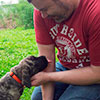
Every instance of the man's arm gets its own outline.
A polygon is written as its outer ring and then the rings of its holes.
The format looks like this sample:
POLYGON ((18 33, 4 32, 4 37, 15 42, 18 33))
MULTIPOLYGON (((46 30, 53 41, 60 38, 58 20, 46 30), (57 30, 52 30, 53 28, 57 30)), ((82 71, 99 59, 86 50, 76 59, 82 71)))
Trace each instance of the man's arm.
POLYGON ((91 65, 90 67, 86 67, 77 69, 67 70, 69 71, 55 72, 49 73, 46 75, 44 76, 48 77, 45 79, 50 79, 47 81, 51 81, 58 82, 56 81, 63 82, 68 84, 81 85, 87 85, 96 84, 100 84, 100 66, 95 66, 91 65))
MULTIPOLYGON (((39 52, 39 56, 43 55, 46 56, 47 59, 51 61, 51 63, 49 63, 47 69, 44 71, 48 72, 52 72, 55 71, 55 49, 54 44, 50 45, 45 45, 37 44, 38 46, 39 52)), ((40 87, 42 87, 42 94, 43 100, 53 100, 53 92, 54 90, 53 83, 51 82, 44 84, 40 87)))
POLYGON ((89 85, 96 84, 100 84, 100 66, 96 66, 90 65, 92 66, 82 68, 69 70, 65 71, 57 72, 51 72, 47 73, 45 72, 41 72, 37 74, 32 78, 36 80, 38 79, 39 81, 38 77, 41 76, 42 78, 42 82, 40 83, 41 82, 36 82, 36 81, 31 84, 35 85, 38 84, 42 84, 45 82, 43 81, 48 82, 53 82, 51 81, 56 82, 61 82, 69 84, 78 85, 89 85))

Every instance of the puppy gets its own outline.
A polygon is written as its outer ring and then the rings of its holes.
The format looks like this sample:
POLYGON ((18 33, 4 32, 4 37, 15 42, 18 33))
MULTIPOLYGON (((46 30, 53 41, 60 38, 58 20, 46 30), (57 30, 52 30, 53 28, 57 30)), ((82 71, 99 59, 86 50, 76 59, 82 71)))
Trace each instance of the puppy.
POLYGON ((38 57, 30 56, 24 59, 16 66, 12 68, 11 68, 10 72, 9 72, 0 79, 0 100, 19 100, 20 96, 21 96, 24 89, 24 85, 25 86, 29 88, 31 87, 31 82, 30 80, 31 76, 32 76, 39 72, 43 70, 47 67, 48 63, 47 59, 43 56, 38 57))

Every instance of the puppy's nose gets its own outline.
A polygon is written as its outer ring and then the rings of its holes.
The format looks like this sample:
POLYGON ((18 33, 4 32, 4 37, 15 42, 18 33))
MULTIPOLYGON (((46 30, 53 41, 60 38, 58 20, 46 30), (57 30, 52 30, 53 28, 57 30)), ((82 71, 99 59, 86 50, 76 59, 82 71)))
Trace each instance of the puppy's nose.
POLYGON ((48 63, 52 63, 52 60, 47 59, 48 63))

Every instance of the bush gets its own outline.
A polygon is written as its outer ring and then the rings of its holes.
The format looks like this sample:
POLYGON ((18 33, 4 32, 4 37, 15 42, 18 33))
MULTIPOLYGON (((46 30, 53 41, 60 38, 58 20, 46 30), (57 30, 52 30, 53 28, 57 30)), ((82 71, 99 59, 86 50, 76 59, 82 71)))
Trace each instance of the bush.
POLYGON ((29 28, 34 28, 33 21, 33 11, 34 9, 32 5, 25 1, 22 2, 18 3, 20 4, 13 5, 10 5, 2 6, 0 10, 1 16, 0 17, 1 21, 0 22, 2 22, 2 24, 6 27, 10 28, 23 27, 26 29, 29 28))
POLYGON ((25 29, 28 28, 33 28, 33 6, 31 5, 26 2, 22 3, 20 3, 20 4, 16 6, 16 8, 18 15, 16 21, 17 24, 20 25, 24 25, 25 29))

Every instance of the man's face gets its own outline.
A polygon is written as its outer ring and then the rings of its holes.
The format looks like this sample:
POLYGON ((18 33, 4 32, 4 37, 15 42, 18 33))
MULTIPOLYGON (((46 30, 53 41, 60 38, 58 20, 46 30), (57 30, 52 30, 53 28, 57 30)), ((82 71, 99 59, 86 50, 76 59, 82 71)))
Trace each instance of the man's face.
POLYGON ((71 15, 73 11, 73 7, 74 8, 72 4, 70 3, 65 5, 64 3, 58 0, 52 1, 54 0, 32 0, 32 2, 31 2, 35 7, 37 9, 41 12, 42 17, 44 18, 48 17, 46 18, 51 18, 55 20, 56 22, 60 23, 65 20, 69 18, 71 15))

